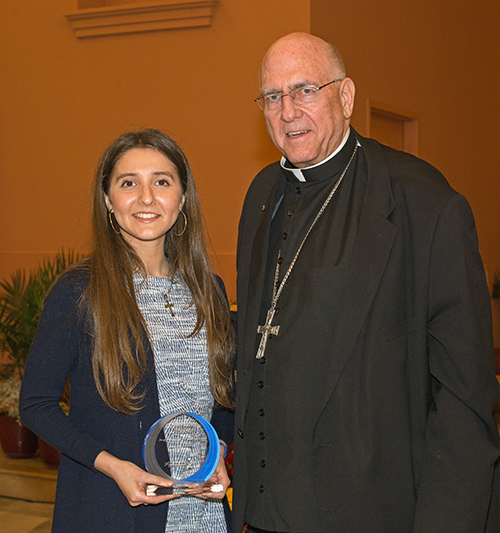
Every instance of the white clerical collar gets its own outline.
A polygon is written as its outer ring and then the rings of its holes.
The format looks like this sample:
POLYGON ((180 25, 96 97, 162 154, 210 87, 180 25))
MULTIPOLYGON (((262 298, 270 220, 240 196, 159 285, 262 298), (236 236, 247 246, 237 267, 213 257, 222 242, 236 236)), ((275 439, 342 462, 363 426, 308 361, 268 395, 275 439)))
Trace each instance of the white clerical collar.
POLYGON ((293 173, 298 180, 303 182, 307 181, 302 171, 315 168, 322 165, 337 155, 342 149, 346 143, 349 137, 350 133, 350 129, 349 127, 342 141, 338 147, 333 153, 323 160, 317 164, 299 169, 297 168, 292 168, 285 166, 287 159, 283 156, 280 161, 281 167, 288 171, 293 173))

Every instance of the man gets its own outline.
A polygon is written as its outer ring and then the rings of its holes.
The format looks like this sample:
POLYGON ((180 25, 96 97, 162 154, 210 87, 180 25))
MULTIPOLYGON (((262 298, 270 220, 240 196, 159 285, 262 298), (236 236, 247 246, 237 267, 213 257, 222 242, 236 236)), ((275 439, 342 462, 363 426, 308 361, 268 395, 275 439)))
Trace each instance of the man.
POLYGON ((261 95, 257 100, 264 112, 268 134, 285 157, 261 171, 248 190, 240 222, 238 248, 238 353, 234 483, 234 532, 239 533, 246 521, 250 531, 350 533, 483 533, 488 517, 488 532, 500 532, 491 497, 493 466, 500 452, 498 433, 492 412, 499 393, 494 371, 489 295, 479 254, 473 217, 466 199, 454 191, 436 169, 416 158, 360 136, 350 126, 355 90, 336 49, 315 36, 295 32, 275 42, 263 58, 260 75, 261 95))

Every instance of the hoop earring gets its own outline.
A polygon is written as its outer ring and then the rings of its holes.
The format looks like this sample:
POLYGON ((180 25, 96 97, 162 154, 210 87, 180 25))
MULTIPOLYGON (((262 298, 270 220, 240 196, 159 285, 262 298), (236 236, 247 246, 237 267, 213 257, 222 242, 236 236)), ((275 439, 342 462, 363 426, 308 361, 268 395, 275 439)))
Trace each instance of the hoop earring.
POLYGON ((183 215, 184 219, 184 227, 182 231, 178 234, 175 233, 172 228, 172 234, 177 237, 178 237, 182 236, 185 232, 187 228, 188 223, 186 214, 181 210, 180 213, 183 215))
POLYGON ((110 224, 114 232, 118 235, 120 235, 121 231, 122 230, 119 230, 117 231, 114 225, 112 217, 112 211, 108 211, 108 216, 110 224))

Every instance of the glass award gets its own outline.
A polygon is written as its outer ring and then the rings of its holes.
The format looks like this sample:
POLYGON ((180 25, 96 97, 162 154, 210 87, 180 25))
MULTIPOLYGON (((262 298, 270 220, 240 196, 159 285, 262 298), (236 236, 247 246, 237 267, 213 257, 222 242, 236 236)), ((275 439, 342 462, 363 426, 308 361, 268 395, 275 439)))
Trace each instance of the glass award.
POLYGON ((183 412, 175 412, 162 417, 152 425, 145 438, 143 446, 143 458, 147 471, 174 482, 172 487, 157 487, 153 485, 146 486, 146 494, 151 495, 170 494, 193 495, 200 494, 204 492, 220 492, 224 489, 220 483, 213 483, 208 481, 215 471, 219 461, 220 453, 220 447, 218 435, 212 425, 204 418, 193 413, 183 412))

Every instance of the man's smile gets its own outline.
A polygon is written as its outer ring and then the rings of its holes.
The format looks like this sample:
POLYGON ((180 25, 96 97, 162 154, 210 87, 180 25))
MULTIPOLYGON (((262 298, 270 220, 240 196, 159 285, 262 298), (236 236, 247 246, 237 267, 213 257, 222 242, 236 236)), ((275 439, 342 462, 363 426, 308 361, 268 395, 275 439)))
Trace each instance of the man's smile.
POLYGON ((287 135, 287 137, 292 137, 292 138, 301 136, 302 135, 308 133, 309 130, 301 130, 299 131, 289 132, 285 135, 287 135))

